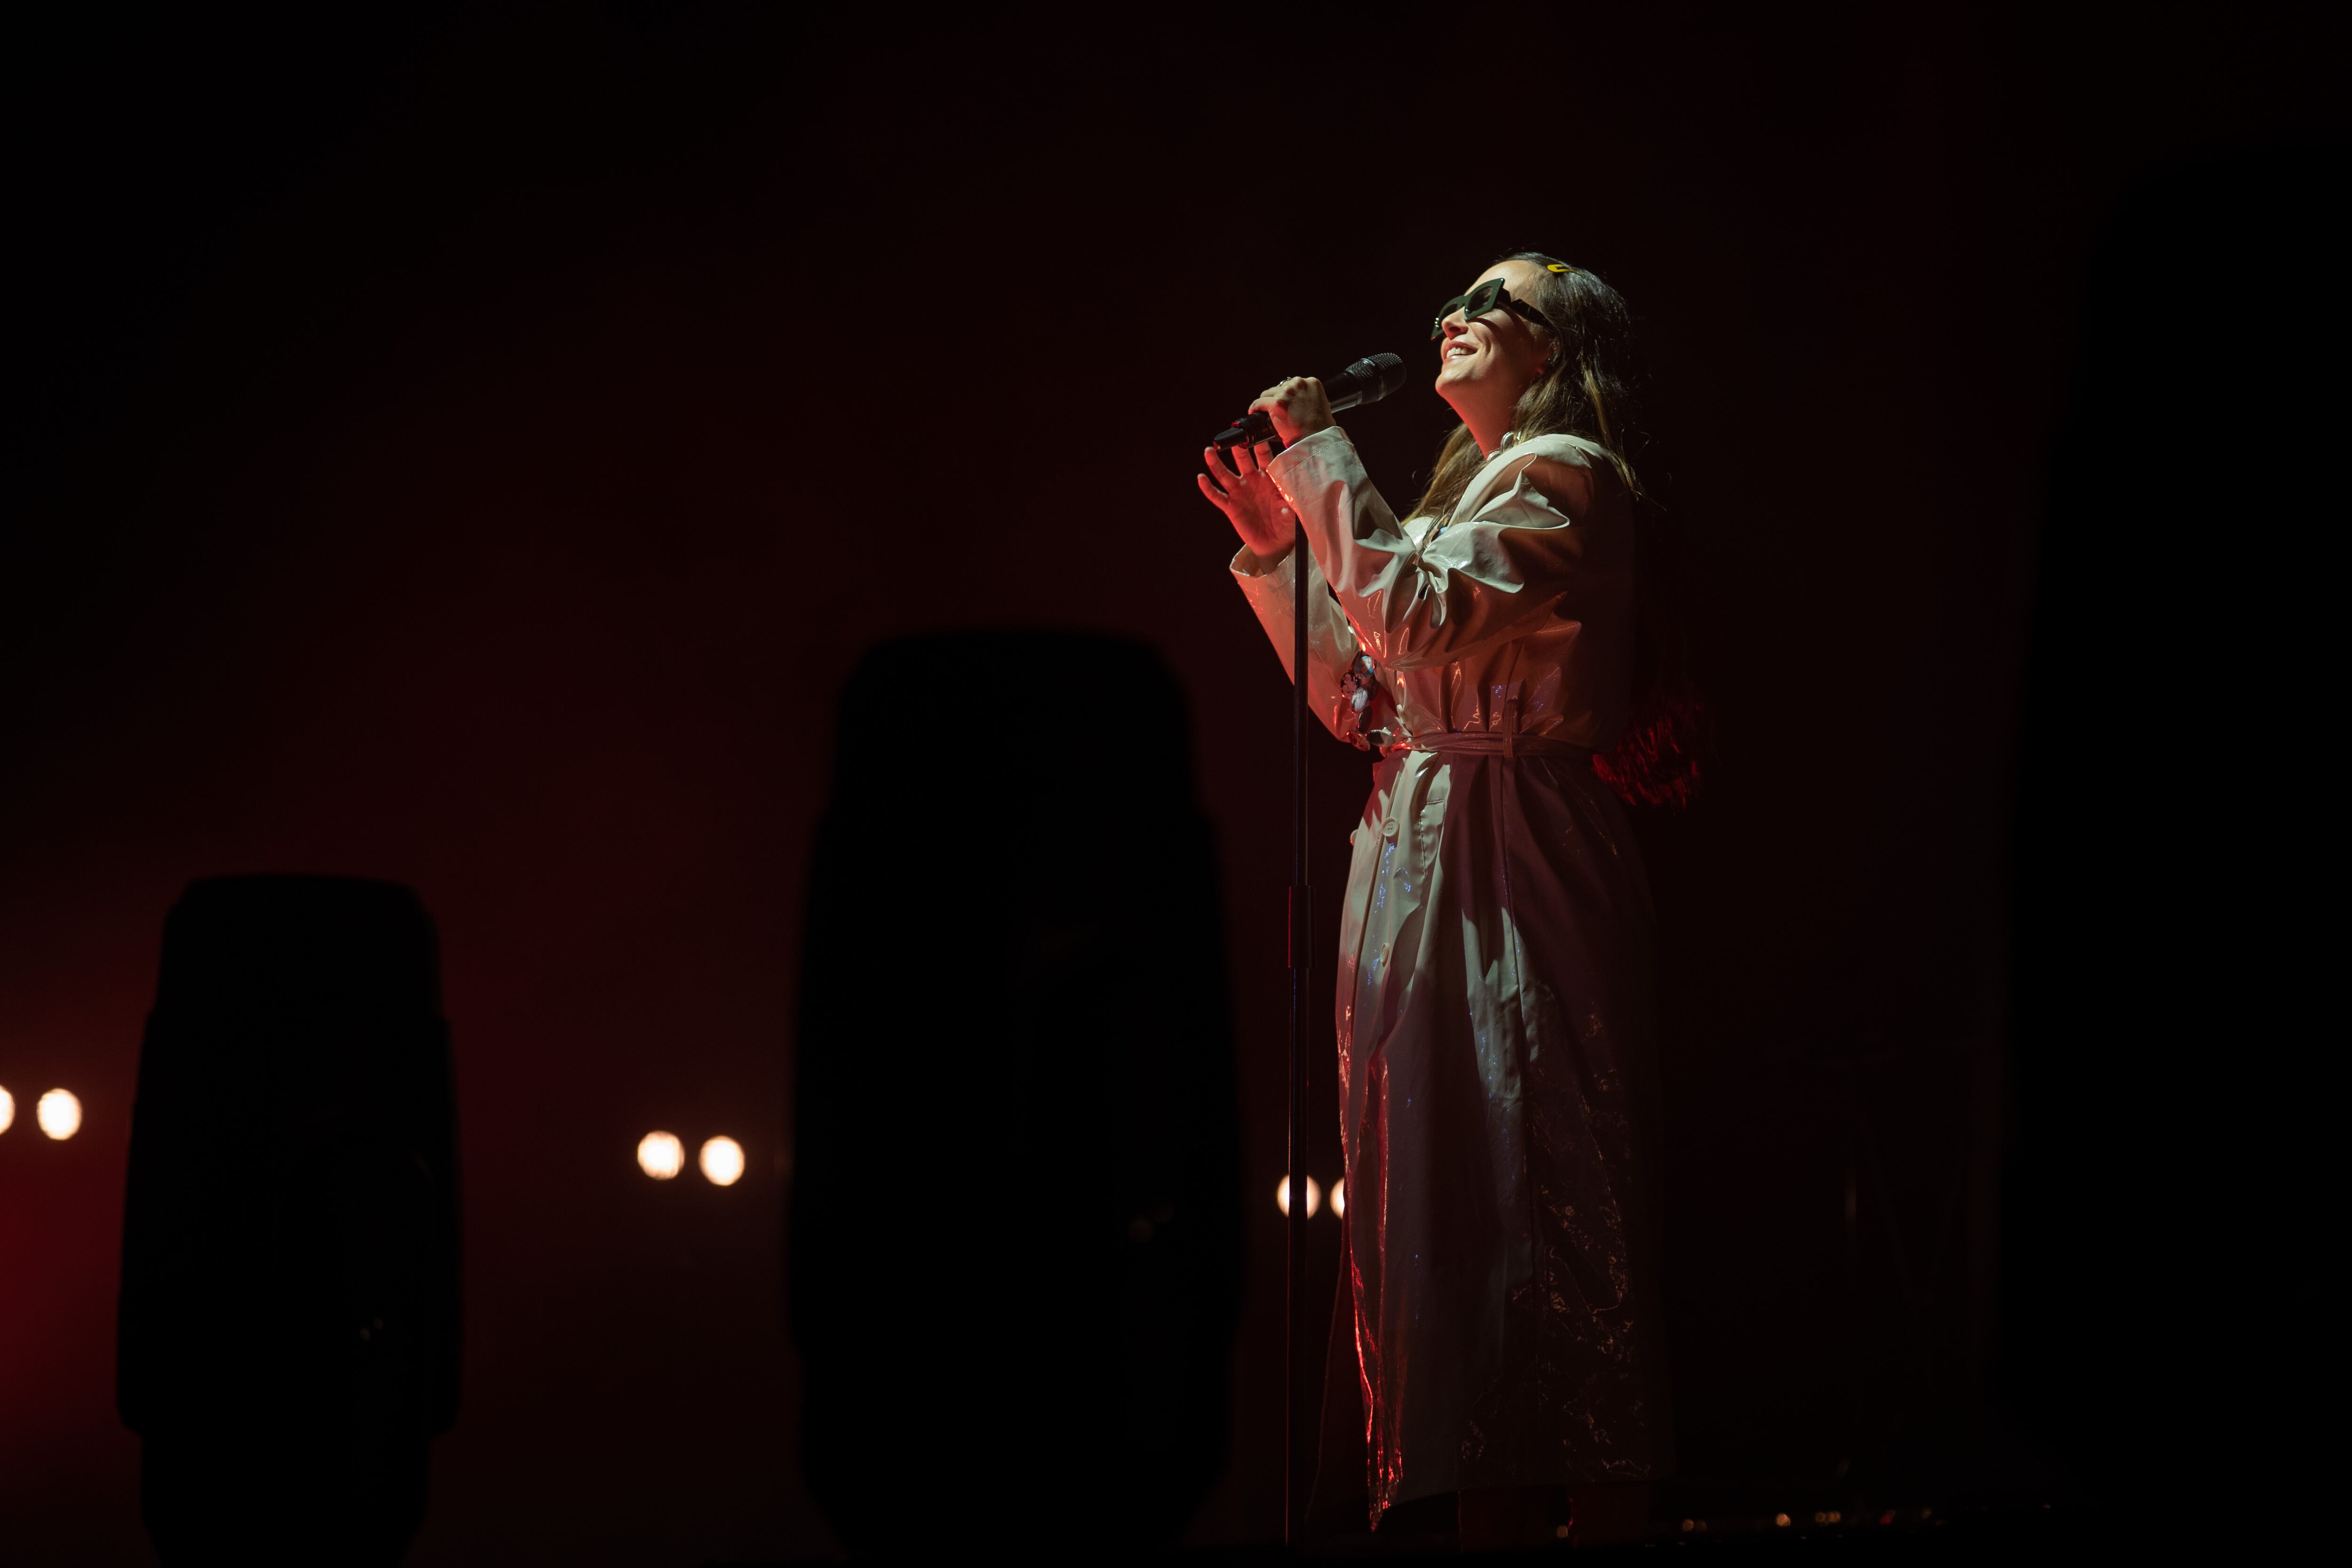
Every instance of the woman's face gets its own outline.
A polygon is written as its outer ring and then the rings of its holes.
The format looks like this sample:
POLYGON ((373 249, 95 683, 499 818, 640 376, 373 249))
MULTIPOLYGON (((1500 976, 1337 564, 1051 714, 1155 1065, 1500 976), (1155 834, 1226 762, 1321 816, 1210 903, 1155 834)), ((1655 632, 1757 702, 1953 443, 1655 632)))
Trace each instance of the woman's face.
MULTIPOLYGON (((1549 337, 1515 312, 1499 305, 1474 320, 1465 320, 1459 310, 1444 319, 1439 346, 1440 366, 1434 390, 1461 412, 1465 400, 1482 406, 1515 407, 1521 394, 1540 376, 1551 347, 1549 337)), ((1472 285, 1499 277, 1514 300, 1532 301, 1541 269, 1534 263, 1512 258, 1489 267, 1472 285)))

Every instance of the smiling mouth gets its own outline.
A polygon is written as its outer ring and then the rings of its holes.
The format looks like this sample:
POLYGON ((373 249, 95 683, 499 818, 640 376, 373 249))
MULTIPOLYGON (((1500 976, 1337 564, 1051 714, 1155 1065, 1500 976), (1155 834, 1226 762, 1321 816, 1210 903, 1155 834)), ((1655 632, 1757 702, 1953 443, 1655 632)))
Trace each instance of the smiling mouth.
POLYGON ((1475 351, 1467 347, 1449 347, 1444 353, 1443 358, 1445 363, 1451 363, 1457 359, 1471 357, 1475 351))

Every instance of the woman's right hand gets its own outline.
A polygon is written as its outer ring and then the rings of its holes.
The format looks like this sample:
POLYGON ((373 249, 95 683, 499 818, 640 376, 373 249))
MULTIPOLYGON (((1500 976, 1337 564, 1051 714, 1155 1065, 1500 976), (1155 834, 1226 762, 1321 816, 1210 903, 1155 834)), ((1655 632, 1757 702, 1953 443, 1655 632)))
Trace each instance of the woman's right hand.
POLYGON ((1296 535, 1296 519, 1276 483, 1265 470, 1258 450, 1245 447, 1235 448, 1234 468, 1229 468, 1213 446, 1203 450, 1208 471, 1195 476, 1202 495, 1228 517, 1245 547, 1265 565, 1274 565, 1291 552, 1296 535))

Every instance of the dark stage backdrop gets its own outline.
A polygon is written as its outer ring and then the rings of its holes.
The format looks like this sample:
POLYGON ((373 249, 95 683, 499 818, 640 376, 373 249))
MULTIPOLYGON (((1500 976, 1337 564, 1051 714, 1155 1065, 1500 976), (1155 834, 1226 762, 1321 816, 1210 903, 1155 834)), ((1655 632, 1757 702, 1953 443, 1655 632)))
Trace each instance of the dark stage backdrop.
MULTIPOLYGON (((413 885, 440 926, 459 1097, 466 1219, 467 1382, 413 1562, 678 1562, 832 1550, 799 1474, 781 1243, 799 913, 839 682, 877 638, 981 626, 1073 627, 1155 643, 1189 695, 1202 801, 1218 833, 1238 1023, 1251 1263, 1228 1468, 1192 1539, 1264 1540, 1278 1530, 1286 686, 1225 568, 1234 541, 1191 486, 1200 442, 1267 381, 1386 349, 1420 356, 1428 312, 1507 246, 1568 255, 1620 286, 1649 330, 1659 489, 1695 543, 1719 754, 1699 808, 1644 826, 1665 926, 1672 1350, 1688 1498, 1879 1496, 1906 1502, 2046 1484, 2047 1445, 1979 1397, 1996 1346, 2011 808, 2035 542, 2094 235, 2125 195, 2197 151, 2323 133, 2330 44, 2284 13, 2145 6, 2053 27, 2042 9, 1927 5, 1755 14, 1689 6, 1276 16, 1215 35, 1192 18, 916 20, 805 31, 786 8, 499 7, 356 20, 14 23, 5 68, 11 238, 5 554, 0 554, 0 1079, 19 1104, 0 1159, 0 1521, 38 1558, 142 1563, 134 1442, 113 1415, 114 1298, 130 1100, 163 915, 189 879, 251 870, 359 874, 413 885), (741 1184, 648 1183, 631 1151, 649 1128, 742 1142, 741 1184), (80 1096, 86 1124, 62 1145, 31 1127, 32 1100, 53 1084, 80 1096)), ((961 830, 950 770, 1018 749, 1063 694, 949 669, 903 715, 940 742, 940 825, 961 830)), ((1346 420, 1393 500, 1410 494, 1446 422, 1421 385, 1346 420)), ((1331 743, 1315 752, 1314 870, 1331 919, 1367 763, 1331 743)), ((1051 1502, 1052 1456, 1007 1521, 1051 1502)), ((1334 1169, 1325 1072, 1315 1174, 1334 1169)))

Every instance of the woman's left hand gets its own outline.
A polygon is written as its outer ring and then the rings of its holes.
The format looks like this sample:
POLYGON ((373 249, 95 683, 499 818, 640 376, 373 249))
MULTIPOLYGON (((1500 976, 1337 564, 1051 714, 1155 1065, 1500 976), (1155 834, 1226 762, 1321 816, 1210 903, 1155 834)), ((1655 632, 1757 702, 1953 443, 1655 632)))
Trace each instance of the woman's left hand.
POLYGON ((1261 564, 1270 566, 1284 558, 1293 547, 1297 522, 1276 483, 1263 468, 1269 448, 1237 447, 1232 455, 1231 469, 1213 446, 1202 451, 1207 471, 1195 476, 1203 496, 1227 516, 1246 547, 1261 564))
POLYGON ((1305 437, 1332 426, 1335 422, 1328 397, 1318 379, 1311 377, 1290 377, 1265 391, 1250 405, 1249 412, 1265 411, 1285 445, 1294 444, 1305 437))

